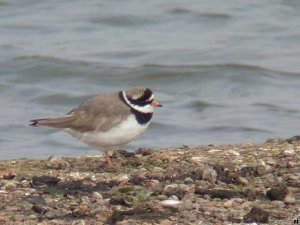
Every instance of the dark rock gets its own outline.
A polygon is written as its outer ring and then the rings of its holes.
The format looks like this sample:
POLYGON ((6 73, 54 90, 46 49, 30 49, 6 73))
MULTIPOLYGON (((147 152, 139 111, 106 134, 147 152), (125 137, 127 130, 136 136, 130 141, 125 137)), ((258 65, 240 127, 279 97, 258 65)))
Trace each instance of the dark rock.
POLYGON ((13 172, 9 171, 5 171, 3 172, 1 171, 0 175, 2 175, 2 179, 6 180, 10 180, 14 178, 15 178, 15 174, 13 172))
POLYGON ((45 214, 47 211, 47 209, 42 206, 38 205, 33 205, 32 208, 33 211, 39 214, 45 214))
POLYGON ((175 195, 179 198, 182 199, 185 194, 189 192, 190 189, 188 185, 182 184, 171 184, 166 186, 165 185, 163 192, 164 195, 170 196, 175 195))
POLYGON ((300 136, 296 136, 286 139, 286 142, 291 143, 295 142, 300 141, 300 136))
POLYGON ((45 184, 49 186, 53 186, 57 185, 57 184, 60 180, 59 178, 51 176, 36 176, 32 177, 32 184, 35 186, 40 186, 45 185, 45 184))
POLYGON ((142 173, 138 171, 131 173, 129 177, 131 183, 136 184, 134 185, 139 185, 143 183, 146 179, 145 173, 143 171, 142 173))
POLYGON ((213 198, 229 199, 237 197, 243 197, 243 193, 241 192, 228 190, 220 189, 215 189, 211 190, 199 188, 196 188, 195 193, 195 194, 204 195, 208 195, 212 197, 213 198))
POLYGON ((190 170, 190 174, 189 174, 192 179, 196 180, 200 180, 202 179, 203 171, 201 168, 197 168, 193 169, 191 172, 190 170))
POLYGON ((270 213, 255 206, 254 206, 249 213, 245 215, 243 219, 244 223, 268 223, 269 221, 269 217, 270 213))
POLYGON ((155 149, 142 147, 140 148, 136 151, 136 154, 142 154, 143 156, 150 155, 155 151, 153 150, 155 149))
POLYGON ((266 193, 266 195, 269 199, 273 201, 274 200, 279 200, 283 201, 285 197, 286 197, 288 193, 288 189, 286 187, 282 186, 283 187, 273 187, 269 189, 266 193))
POLYGON ((116 158, 120 158, 120 156, 127 157, 131 157, 135 155, 135 153, 133 152, 128 152, 124 150, 117 150, 119 151, 114 151, 113 153, 113 157, 116 158))
POLYGON ((46 203, 45 199, 43 197, 39 196, 30 196, 27 200, 29 203, 39 205, 45 205, 46 203))
POLYGON ((109 203, 113 205, 126 205, 125 200, 124 202, 124 197, 123 196, 121 197, 116 197, 114 196, 110 198, 109 203))
POLYGON ((240 171, 240 175, 244 177, 252 177, 257 175, 257 171, 256 167, 246 166, 245 166, 241 168, 240 171))

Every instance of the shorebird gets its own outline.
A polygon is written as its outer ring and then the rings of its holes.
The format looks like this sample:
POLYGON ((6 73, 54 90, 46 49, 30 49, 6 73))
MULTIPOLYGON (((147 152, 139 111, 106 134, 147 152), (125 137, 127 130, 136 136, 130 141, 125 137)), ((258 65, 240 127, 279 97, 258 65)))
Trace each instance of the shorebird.
POLYGON ((128 90, 108 93, 92 97, 88 99, 77 107, 64 116, 54 118, 32 119, 30 125, 35 127, 44 126, 62 129, 66 132, 90 146, 105 153, 107 163, 111 168, 112 164, 108 151, 113 150, 129 142, 145 131, 149 125, 154 112, 154 107, 163 107, 160 103, 154 99, 153 93, 149 88, 141 87, 135 87, 128 90))

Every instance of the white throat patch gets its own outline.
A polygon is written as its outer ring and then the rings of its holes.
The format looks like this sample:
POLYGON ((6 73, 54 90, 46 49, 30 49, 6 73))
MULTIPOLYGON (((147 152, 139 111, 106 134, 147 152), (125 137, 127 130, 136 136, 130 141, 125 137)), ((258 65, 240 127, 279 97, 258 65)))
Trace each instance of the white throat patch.
POLYGON ((154 111, 154 107, 152 105, 148 104, 144 106, 141 106, 133 104, 129 101, 126 95, 125 91, 122 91, 122 96, 125 101, 129 106, 137 111, 141 112, 142 113, 153 113, 154 111))

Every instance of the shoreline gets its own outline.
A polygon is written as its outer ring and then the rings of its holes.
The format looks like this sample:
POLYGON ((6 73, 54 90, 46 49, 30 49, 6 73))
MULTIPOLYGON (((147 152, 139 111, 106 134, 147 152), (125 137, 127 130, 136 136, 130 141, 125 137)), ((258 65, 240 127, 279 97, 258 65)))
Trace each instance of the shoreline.
POLYGON ((140 148, 135 153, 122 151, 116 151, 113 155, 114 168, 108 168, 104 157, 100 156, 52 157, 48 159, 21 159, 0 161, 0 224, 116 224, 120 225, 139 224, 159 224, 163 225, 182 224, 239 224, 243 223, 292 224, 294 219, 300 218, 300 137, 296 137, 285 140, 277 139, 271 139, 262 144, 236 144, 210 145, 195 147, 184 146, 179 148, 163 149, 140 148))

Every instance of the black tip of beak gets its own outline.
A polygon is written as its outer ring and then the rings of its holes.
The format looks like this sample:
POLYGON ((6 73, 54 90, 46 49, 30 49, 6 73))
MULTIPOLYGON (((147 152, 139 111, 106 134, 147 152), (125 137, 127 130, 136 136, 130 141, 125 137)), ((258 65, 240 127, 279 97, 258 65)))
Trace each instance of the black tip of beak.
POLYGON ((161 104, 157 105, 157 107, 164 107, 162 106, 164 105, 161 104))

